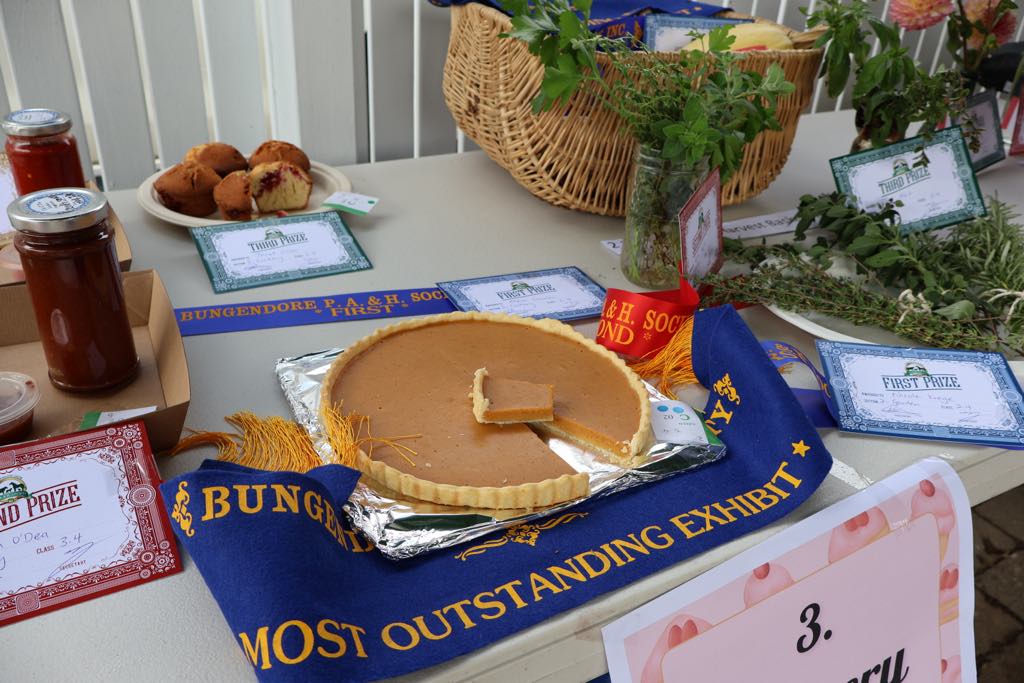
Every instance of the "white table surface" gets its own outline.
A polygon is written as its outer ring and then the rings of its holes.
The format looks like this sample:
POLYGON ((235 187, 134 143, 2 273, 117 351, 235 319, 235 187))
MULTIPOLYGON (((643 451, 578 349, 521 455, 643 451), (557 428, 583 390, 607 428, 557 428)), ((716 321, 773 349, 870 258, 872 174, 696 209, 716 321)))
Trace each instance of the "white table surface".
MULTIPOLYGON (((382 198, 371 216, 345 218, 375 266, 371 270, 215 295, 187 230, 151 218, 138 207, 133 191, 111 192, 109 198, 125 226, 135 256, 133 270, 157 268, 176 307, 180 307, 427 286, 443 280, 576 264, 605 287, 634 288, 620 275, 617 260, 602 247, 599 240, 622 237, 623 221, 555 208, 530 195, 481 152, 345 167, 356 191, 382 198)), ((255 677, 194 564, 185 556, 183 573, 0 628, 0 681, 248 681, 255 677)), ((832 473, 807 503, 781 522, 676 565, 457 660, 408 676, 406 680, 459 681, 585 681, 607 671, 599 631, 603 624, 699 574, 817 510, 926 456, 940 456, 960 472, 973 505, 1024 482, 1024 454, 974 446, 858 436, 830 430, 823 437, 836 462, 832 473)), ((223 429, 222 416, 244 409, 265 415, 291 415, 272 370, 277 358, 348 344, 388 321, 369 320, 185 338, 193 396, 186 425, 199 429, 223 429)), ((834 190, 826 159, 846 153, 853 137, 852 116, 846 112, 803 117, 789 163, 774 184, 761 196, 724 212, 726 220, 794 208, 799 195, 834 190)), ((759 307, 743 312, 757 336, 791 342, 814 357, 813 338, 759 307)), ((980 175, 982 190, 1016 203, 1024 177, 1024 167, 1010 158, 980 175)), ((211 451, 197 451, 157 461, 164 479, 194 469, 211 451)), ((593 336, 597 323, 578 325, 583 333, 593 336)))

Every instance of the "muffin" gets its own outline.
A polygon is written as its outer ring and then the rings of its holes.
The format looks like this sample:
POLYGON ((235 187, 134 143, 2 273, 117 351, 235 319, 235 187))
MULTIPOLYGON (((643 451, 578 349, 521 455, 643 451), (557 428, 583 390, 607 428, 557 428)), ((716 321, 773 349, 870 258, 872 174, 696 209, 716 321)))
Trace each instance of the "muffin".
POLYGON ((250 220, 253 215, 253 208, 249 174, 242 169, 229 174, 222 179, 214 189, 213 196, 223 220, 250 220))
POLYGON ((250 173, 250 184, 251 194, 260 212, 264 213, 282 210, 297 210, 306 208, 312 190, 313 184, 308 174, 296 165, 285 161, 277 161, 256 165, 250 173))
POLYGON ((248 165, 244 156, 234 147, 225 143, 216 142, 197 145, 188 150, 183 161, 199 163, 211 167, 221 178, 235 171, 248 169, 248 165))
POLYGON ((310 162, 306 154, 299 147, 287 142, 274 140, 270 140, 261 144, 251 155, 249 159, 249 168, 254 169, 261 164, 278 161, 287 161, 297 166, 308 174, 310 170, 310 162))
POLYGON ((161 175, 154 183, 154 188, 162 204, 173 211, 191 216, 204 217, 214 212, 217 207, 213 197, 215 187, 221 179, 211 167, 193 162, 183 162, 174 166, 161 175))

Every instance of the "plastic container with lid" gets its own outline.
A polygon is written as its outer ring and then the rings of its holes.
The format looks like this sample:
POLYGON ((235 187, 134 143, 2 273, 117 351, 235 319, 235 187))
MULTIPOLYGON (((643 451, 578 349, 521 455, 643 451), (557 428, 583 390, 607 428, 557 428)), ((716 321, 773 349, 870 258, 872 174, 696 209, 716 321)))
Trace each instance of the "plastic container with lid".
POLYGON ((22 195, 40 190, 64 187, 86 187, 76 141, 70 130, 72 124, 69 115, 53 110, 36 108, 10 112, 0 121, 0 125, 7 137, 5 147, 18 193, 22 195))
POLYGON ((130 325, 114 243, 107 201, 102 194, 88 189, 61 188, 32 193, 18 198, 7 207, 11 223, 17 232, 14 243, 20 257, 52 383, 60 389, 70 391, 99 391, 127 383, 138 374, 139 362, 130 325))
POLYGON ((39 390, 33 378, 27 375, 15 372, 0 372, 0 445, 18 442, 28 435, 31 430, 34 410, 39 401, 39 390))

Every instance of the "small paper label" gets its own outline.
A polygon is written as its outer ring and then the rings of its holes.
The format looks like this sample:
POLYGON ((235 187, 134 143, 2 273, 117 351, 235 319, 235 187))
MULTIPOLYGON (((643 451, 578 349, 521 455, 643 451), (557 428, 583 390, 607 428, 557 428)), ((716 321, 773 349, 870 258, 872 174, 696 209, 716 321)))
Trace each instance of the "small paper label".
POLYGON ((85 415, 79 429, 86 429, 109 424, 126 420, 156 411, 158 406, 149 406, 147 407, 117 411, 94 411, 90 412, 85 415))
POLYGON ((623 239, 616 239, 614 240, 602 240, 601 243, 604 248, 614 255, 618 256, 621 255, 623 244, 623 239))
POLYGON ((68 191, 63 190, 48 193, 37 197, 28 202, 25 206, 28 211, 39 214, 48 215, 59 215, 73 212, 81 208, 89 203, 89 195, 84 192, 68 191))
POLYGON ((726 222, 723 226, 723 236, 734 239, 745 239, 792 232, 795 228, 793 221, 797 210, 791 209, 779 212, 749 217, 726 222))
POLYGON ((332 194, 324 200, 323 205, 329 207, 339 210, 358 215, 367 215, 377 204, 380 199, 356 193, 340 191, 332 194))
POLYGON ((44 109, 35 109, 31 110, 25 110, 13 113, 10 117, 11 120, 20 123, 44 123, 54 121, 59 118, 60 114, 56 111, 44 109))
POLYGON ((696 443, 709 444, 704 424, 694 409, 687 404, 679 401, 667 400, 657 402, 652 404, 651 420, 656 439, 661 442, 675 444, 683 444, 696 443))

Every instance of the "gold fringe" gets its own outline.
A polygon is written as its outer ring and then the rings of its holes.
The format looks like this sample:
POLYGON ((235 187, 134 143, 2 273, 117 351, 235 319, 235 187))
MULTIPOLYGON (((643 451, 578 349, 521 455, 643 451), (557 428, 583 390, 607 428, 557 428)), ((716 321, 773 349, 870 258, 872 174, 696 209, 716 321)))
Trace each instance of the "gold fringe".
POLYGON ((178 443, 170 452, 172 456, 184 451, 206 445, 216 446, 218 450, 218 459, 233 462, 238 458, 238 444, 236 435, 220 432, 198 432, 190 429, 190 435, 182 439, 178 443))
POLYGON ((661 392, 671 398, 676 398, 673 388, 679 385, 697 383, 697 378, 692 367, 692 344, 694 317, 690 316, 684 320, 679 329, 666 346, 650 358, 644 358, 630 363, 630 367, 640 376, 646 378, 658 378, 658 387, 661 392))
POLYGON ((217 459, 259 469, 304 472, 323 464, 304 429, 296 423, 277 416, 261 417, 249 412, 239 412, 224 418, 237 432, 195 432, 179 442, 171 452, 171 456, 204 445, 215 445, 219 451, 217 459))
MULTIPOLYGON (((172 455, 201 446, 212 445, 218 449, 218 459, 254 468, 267 470, 304 472, 324 464, 303 427, 295 422, 277 416, 261 417, 249 412, 239 412, 224 418, 237 432, 193 432, 180 441, 170 453, 172 455)), ((339 406, 329 406, 322 413, 325 434, 334 456, 331 462, 358 469, 358 454, 362 447, 376 443, 391 447, 414 467, 415 463, 408 455, 416 456, 416 450, 398 442, 405 439, 417 438, 421 435, 407 435, 388 438, 375 437, 370 434, 369 417, 353 414, 345 415, 339 406)))

